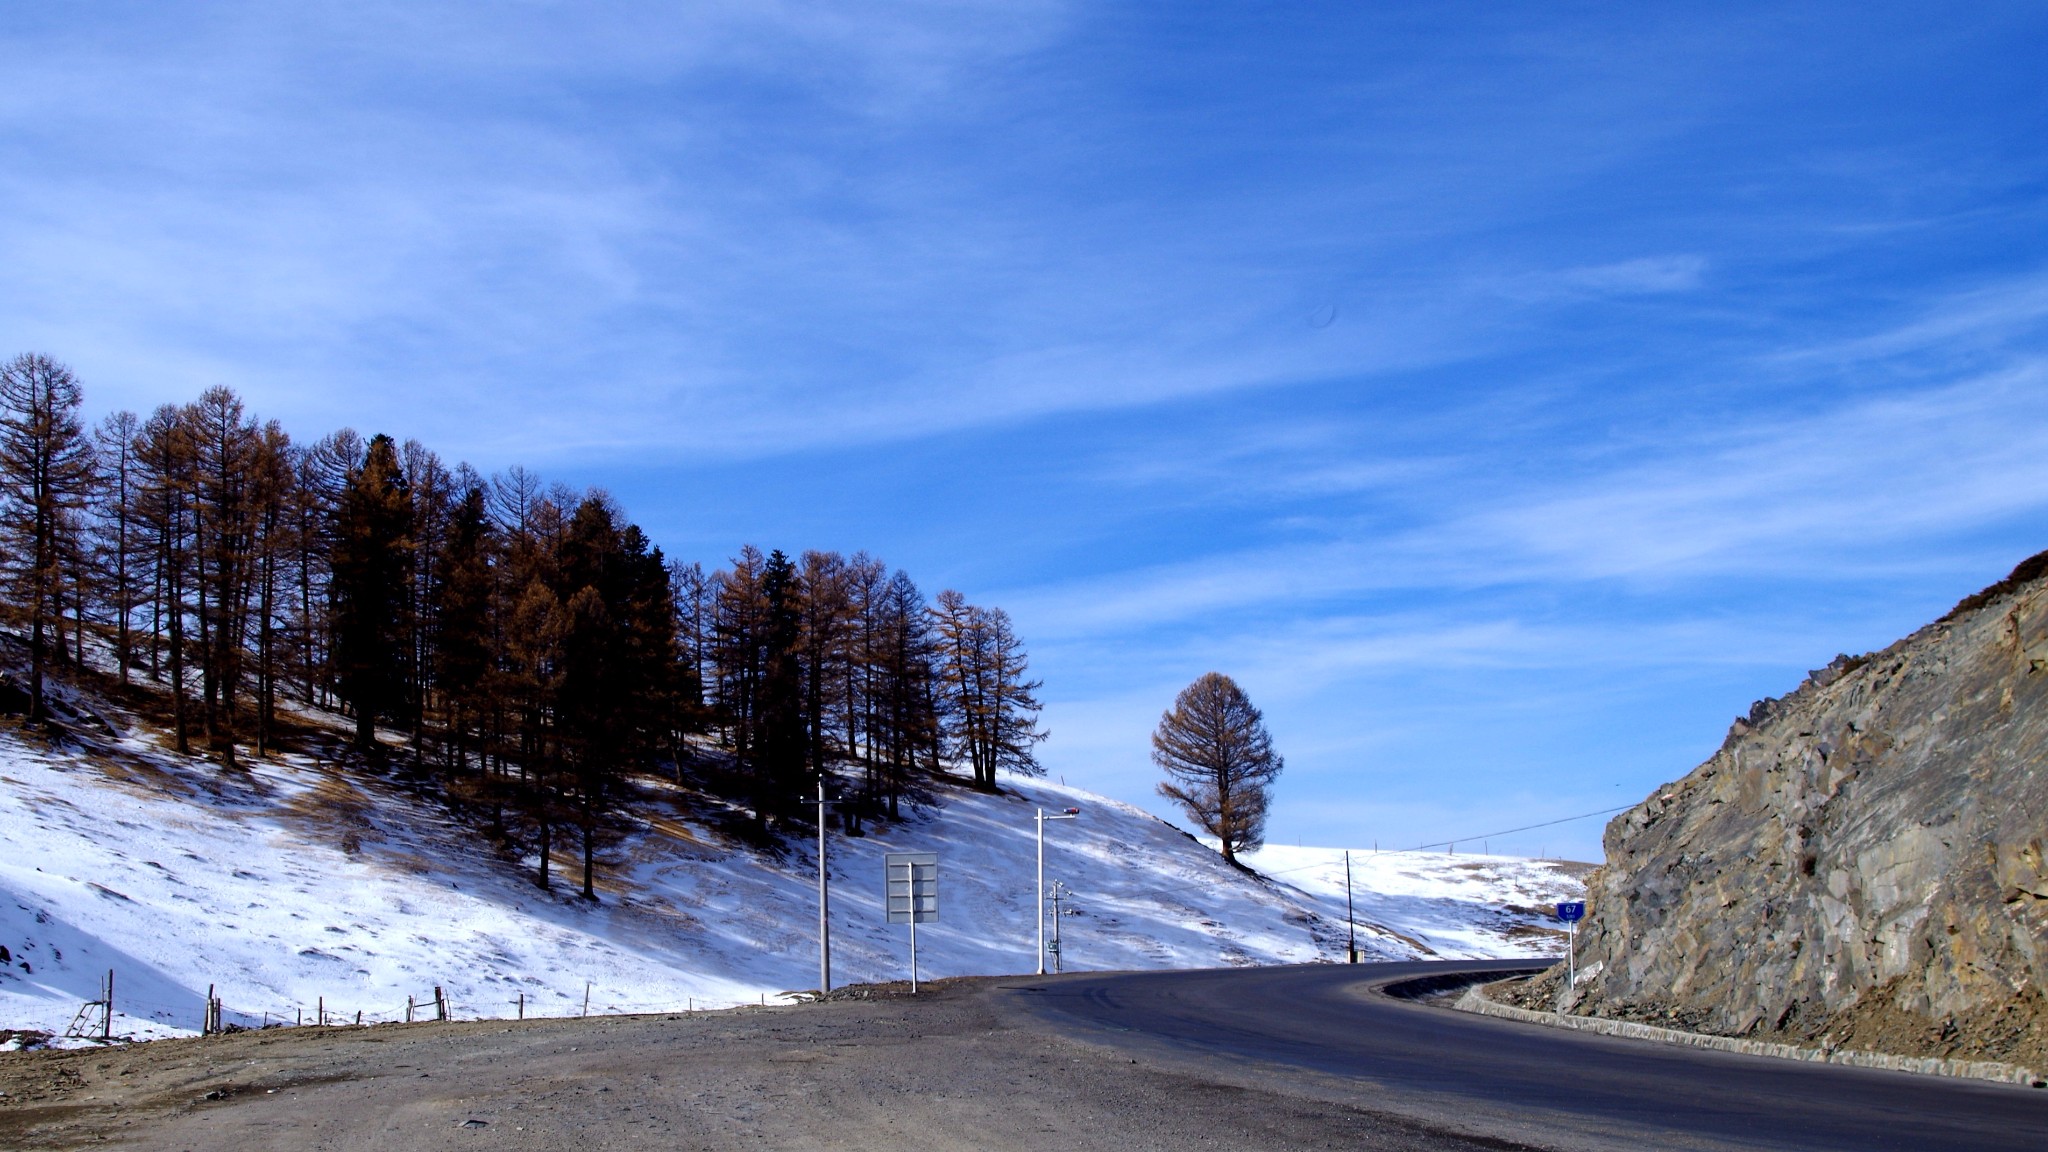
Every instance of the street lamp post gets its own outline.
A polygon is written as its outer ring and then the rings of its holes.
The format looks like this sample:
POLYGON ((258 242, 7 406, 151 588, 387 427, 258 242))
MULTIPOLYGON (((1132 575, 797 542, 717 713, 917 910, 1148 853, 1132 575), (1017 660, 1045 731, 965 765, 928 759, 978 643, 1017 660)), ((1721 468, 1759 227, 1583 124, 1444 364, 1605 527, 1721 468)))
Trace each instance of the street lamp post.
POLYGON ((1037 841, 1037 943, 1038 947, 1037 974, 1046 974, 1045 901, 1044 858, 1045 832, 1044 825, 1049 820, 1075 819, 1080 809, 1071 807, 1058 814, 1048 815, 1043 808, 1037 809, 1036 819, 1037 841))

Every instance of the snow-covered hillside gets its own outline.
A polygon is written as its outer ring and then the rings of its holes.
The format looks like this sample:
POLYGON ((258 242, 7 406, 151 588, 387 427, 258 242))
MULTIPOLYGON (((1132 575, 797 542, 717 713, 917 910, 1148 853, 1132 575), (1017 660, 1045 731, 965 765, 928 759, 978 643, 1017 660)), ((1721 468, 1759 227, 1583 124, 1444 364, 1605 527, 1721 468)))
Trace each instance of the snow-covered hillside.
MULTIPOLYGON (((196 1031, 207 986, 217 987, 230 1023, 311 1019, 322 1002, 331 1019, 393 1020, 441 986, 459 1015, 557 1014, 608 1012, 733 1005, 817 985, 815 859, 810 842, 790 843, 778 858, 728 841, 692 815, 686 796, 650 782, 635 809, 646 821, 607 852, 599 905, 543 890, 474 835, 386 782, 291 755, 247 762, 241 772, 168 753, 140 729, 90 754, 0 731, 0 1027, 62 1032, 111 968, 115 973, 116 1033, 144 1037, 196 1031)), ((1341 960, 1346 942, 1341 852, 1271 847, 1252 861, 1275 875, 1265 881, 1232 869, 1195 839, 1136 809, 1045 781, 1011 779, 1000 797, 950 789, 912 819, 861 838, 832 837, 834 983, 901 979, 907 972, 906 928, 885 924, 880 895, 885 851, 938 851, 941 862, 942 922, 919 928, 919 968, 924 977, 1030 971, 1035 963, 1033 810, 1080 807, 1080 818, 1047 825, 1046 873, 1074 892, 1062 929, 1068 968, 1122 969, 1341 960)), ((1534 906, 1578 894, 1580 885, 1559 866, 1511 859, 1354 854, 1360 944, 1367 958, 1533 954, 1549 950, 1534 906)))
MULTIPOLYGON (((1362 939, 1393 937, 1424 958, 1461 959, 1562 954, 1563 930, 1550 917, 1555 902, 1581 896, 1588 865, 1512 857, 1431 852, 1358 850, 1350 850, 1351 902, 1362 939)), ((1240 858, 1264 875, 1316 898, 1326 915, 1343 925, 1346 903, 1346 852, 1342 849, 1270 845, 1240 858)))

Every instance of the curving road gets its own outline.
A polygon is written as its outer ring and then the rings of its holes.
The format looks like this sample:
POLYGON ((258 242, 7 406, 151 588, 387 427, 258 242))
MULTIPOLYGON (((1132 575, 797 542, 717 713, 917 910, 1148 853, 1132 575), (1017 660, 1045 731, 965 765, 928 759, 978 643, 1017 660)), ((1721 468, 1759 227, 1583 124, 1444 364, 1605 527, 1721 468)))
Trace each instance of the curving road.
POLYGON ((1452 962, 1067 976, 1012 986, 1010 994, 1025 1011, 1064 1032, 1157 1058, 1225 1070, 1243 1079, 1313 1085, 1325 1097, 1480 1136, 1547 1147, 1945 1150, 2048 1150, 2048 1090, 1754 1057, 1585 1034, 1469 1014, 1386 996, 1378 988, 1411 977, 1459 971, 1527 970, 1528 964, 1452 962))

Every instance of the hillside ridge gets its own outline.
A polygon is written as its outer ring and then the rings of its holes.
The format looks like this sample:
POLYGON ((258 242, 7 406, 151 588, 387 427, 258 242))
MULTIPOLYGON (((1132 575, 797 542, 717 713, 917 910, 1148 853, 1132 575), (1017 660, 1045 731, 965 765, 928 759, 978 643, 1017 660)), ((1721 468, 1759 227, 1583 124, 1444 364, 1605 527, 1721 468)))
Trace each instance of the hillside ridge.
POLYGON ((2048 874, 2042 845, 2048 833, 2048 707, 2048 554, 2044 552, 1928 625, 1878 652, 1837 658, 1785 696, 1757 701, 1709 760, 1609 822, 1604 838, 1606 862, 1589 880, 1587 919, 1579 933, 1577 986, 1554 970, 1519 991, 1521 1005, 1772 1041, 2040 1065, 2048 1060, 2048 874))
MULTIPOLYGON (((408 999, 430 1006, 438 986, 461 1017, 580 1013, 677 1010, 751 1002, 817 986, 814 840, 805 832, 756 843, 711 799, 658 776, 635 776, 620 827, 601 845, 599 902, 533 886, 533 858, 482 833, 474 809, 435 794, 436 780, 325 754, 314 714, 295 750, 239 757, 235 768, 172 752, 162 731, 118 701, 66 685, 53 694, 75 735, 0 730, 0 1030, 0 1046, 64 1028, 110 967, 118 972, 116 1035, 146 1037, 193 1032, 207 987, 218 986, 228 1022, 246 1026, 317 1018, 403 1020, 408 999)), ((1062 924, 1071 968, 1155 968, 1340 960, 1346 947, 1339 850, 1287 849, 1259 862, 1286 875, 1248 876, 1175 827, 1130 806, 1043 779, 1006 777, 996 793, 934 781, 929 801, 857 838, 832 834, 834 983, 901 979, 908 943, 879 913, 882 853, 929 849, 941 852, 942 921, 920 928, 919 969, 925 977, 1029 971, 1033 962, 1034 808, 1081 807, 1083 817, 1048 830, 1047 873, 1073 891, 1062 924)), ((1359 943, 1366 959, 1533 953, 1551 947, 1538 905, 1582 890, 1566 868, 1541 862, 1389 853, 1359 860, 1359 943)))

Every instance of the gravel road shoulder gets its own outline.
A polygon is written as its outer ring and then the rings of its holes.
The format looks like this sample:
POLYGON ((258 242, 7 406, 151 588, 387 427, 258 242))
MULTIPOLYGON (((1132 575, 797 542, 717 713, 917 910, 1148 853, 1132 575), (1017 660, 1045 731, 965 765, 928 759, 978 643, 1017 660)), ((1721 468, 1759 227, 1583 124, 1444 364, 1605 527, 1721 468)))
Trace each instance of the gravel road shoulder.
POLYGON ((1139 1056, 1065 1037, 1018 1007, 1015 990, 1036 980, 985 978, 928 983, 915 999, 885 985, 812 1004, 684 1015, 287 1029, 87 1051, 0 1054, 0 1146, 25 1149, 271 1150, 608 1149, 1115 1149, 1499 1149, 1504 1145, 1441 1134, 1332 1099, 1327 1090, 1294 1092, 1279 1077, 1139 1056))

